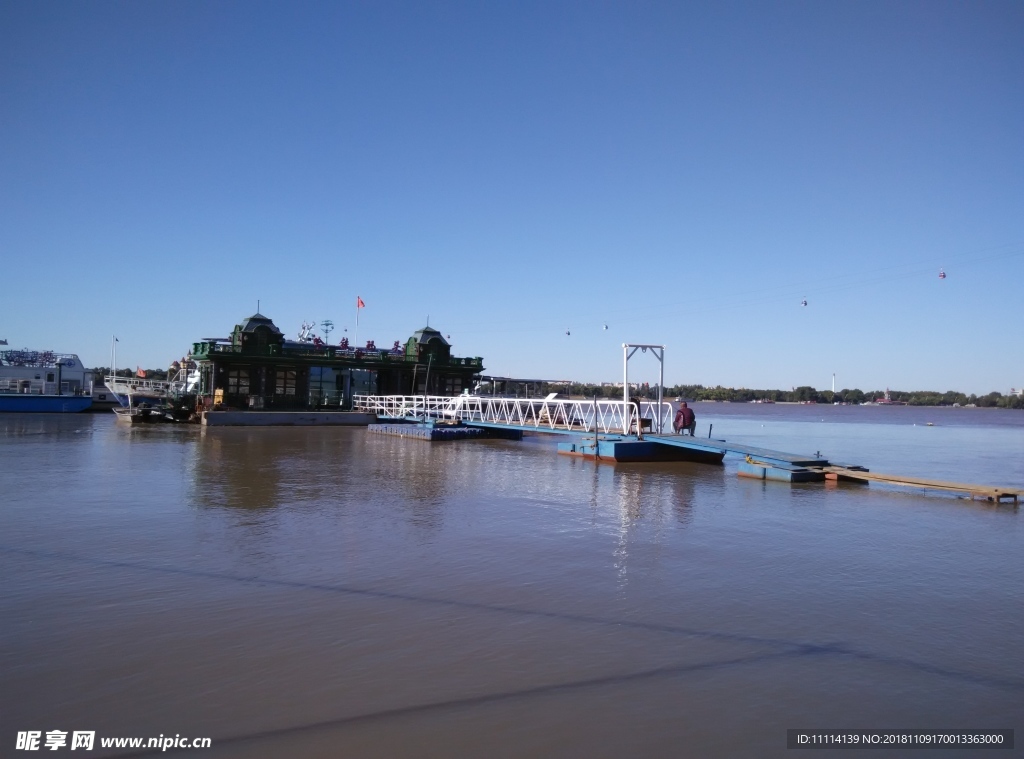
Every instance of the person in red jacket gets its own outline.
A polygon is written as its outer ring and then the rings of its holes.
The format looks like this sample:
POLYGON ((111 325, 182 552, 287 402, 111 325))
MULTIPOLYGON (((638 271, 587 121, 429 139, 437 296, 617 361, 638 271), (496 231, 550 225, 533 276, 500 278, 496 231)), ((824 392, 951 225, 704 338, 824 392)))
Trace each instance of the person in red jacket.
POLYGON ((695 435, 696 420, 694 412, 690 409, 685 401, 681 402, 674 419, 674 428, 677 434, 684 435, 684 431, 688 431, 691 437, 695 435))

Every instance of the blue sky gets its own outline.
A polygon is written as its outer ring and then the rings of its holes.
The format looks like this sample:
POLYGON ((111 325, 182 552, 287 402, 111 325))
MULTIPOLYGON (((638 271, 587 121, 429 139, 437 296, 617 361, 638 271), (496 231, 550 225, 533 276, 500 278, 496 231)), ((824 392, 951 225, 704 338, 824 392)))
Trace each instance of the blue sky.
MULTIPOLYGON (((500 3, 18 2, 0 2, 0 336, 15 346, 78 352, 90 366, 109 363, 111 334, 117 334, 119 366, 165 366, 202 337, 224 336, 257 306, 293 337, 303 320, 334 320, 333 341, 355 333, 355 297, 364 298, 358 337, 389 346, 428 322, 450 336, 457 355, 482 356, 490 373, 586 381, 621 379, 622 342, 666 344, 666 382, 784 389, 797 385, 852 387, 1006 392, 1024 384, 1021 296, 1024 283, 1024 4, 1013 2, 500 3)), ((631 379, 656 380, 657 362, 631 361, 631 379)))

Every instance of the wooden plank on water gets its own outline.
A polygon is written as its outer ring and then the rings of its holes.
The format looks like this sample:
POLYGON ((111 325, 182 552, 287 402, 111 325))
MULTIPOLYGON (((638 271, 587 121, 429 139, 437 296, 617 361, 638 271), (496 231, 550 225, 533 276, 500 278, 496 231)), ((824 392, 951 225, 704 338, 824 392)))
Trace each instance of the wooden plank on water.
POLYGON ((778 451, 718 439, 676 435, 646 435, 645 439, 673 446, 723 450, 727 452, 751 457, 756 460, 771 463, 781 463, 792 466, 805 467, 819 467, 828 465, 828 460, 819 456, 809 456, 778 451))
POLYGON ((1013 488, 1006 488, 898 475, 861 471, 832 466, 822 467, 826 475, 833 474, 838 478, 865 481, 871 481, 898 486, 911 487, 968 494, 973 498, 980 498, 996 501, 1010 500, 1015 504, 1024 492, 1013 488))

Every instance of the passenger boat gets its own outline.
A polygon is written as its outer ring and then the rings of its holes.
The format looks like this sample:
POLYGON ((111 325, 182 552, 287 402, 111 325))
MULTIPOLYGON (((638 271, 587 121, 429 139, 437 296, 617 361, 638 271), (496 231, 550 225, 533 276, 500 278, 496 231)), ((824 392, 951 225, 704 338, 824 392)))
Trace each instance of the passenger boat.
POLYGON ((106 388, 104 384, 94 384, 92 390, 92 398, 93 402, 90 411, 94 412, 110 410, 116 407, 120 407, 120 404, 113 393, 106 388))
POLYGON ((70 395, 10 392, 0 389, 0 412, 41 413, 78 413, 88 410, 92 404, 92 396, 74 396, 70 395))
POLYGON ((47 413, 75 413, 85 411, 93 405, 93 374, 86 369, 77 355, 45 351, 22 349, 18 350, 0 350, 0 412, 47 413))

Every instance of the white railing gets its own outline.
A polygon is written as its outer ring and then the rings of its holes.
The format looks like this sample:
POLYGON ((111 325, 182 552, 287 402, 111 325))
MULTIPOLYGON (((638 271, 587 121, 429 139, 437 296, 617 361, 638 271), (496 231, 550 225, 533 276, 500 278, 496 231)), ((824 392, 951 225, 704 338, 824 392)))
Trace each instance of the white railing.
POLYGON ((354 408, 385 418, 413 418, 487 423, 542 430, 611 433, 636 432, 637 418, 643 419, 641 431, 657 433, 671 429, 673 411, 670 403, 642 402, 638 404, 615 400, 522 399, 479 396, 384 396, 358 395, 354 397, 354 408))
POLYGON ((104 385, 112 392, 119 395, 124 395, 143 392, 172 397, 179 395, 185 390, 187 384, 186 375, 180 373, 170 380, 157 380, 132 377, 123 377, 105 376, 104 385))

